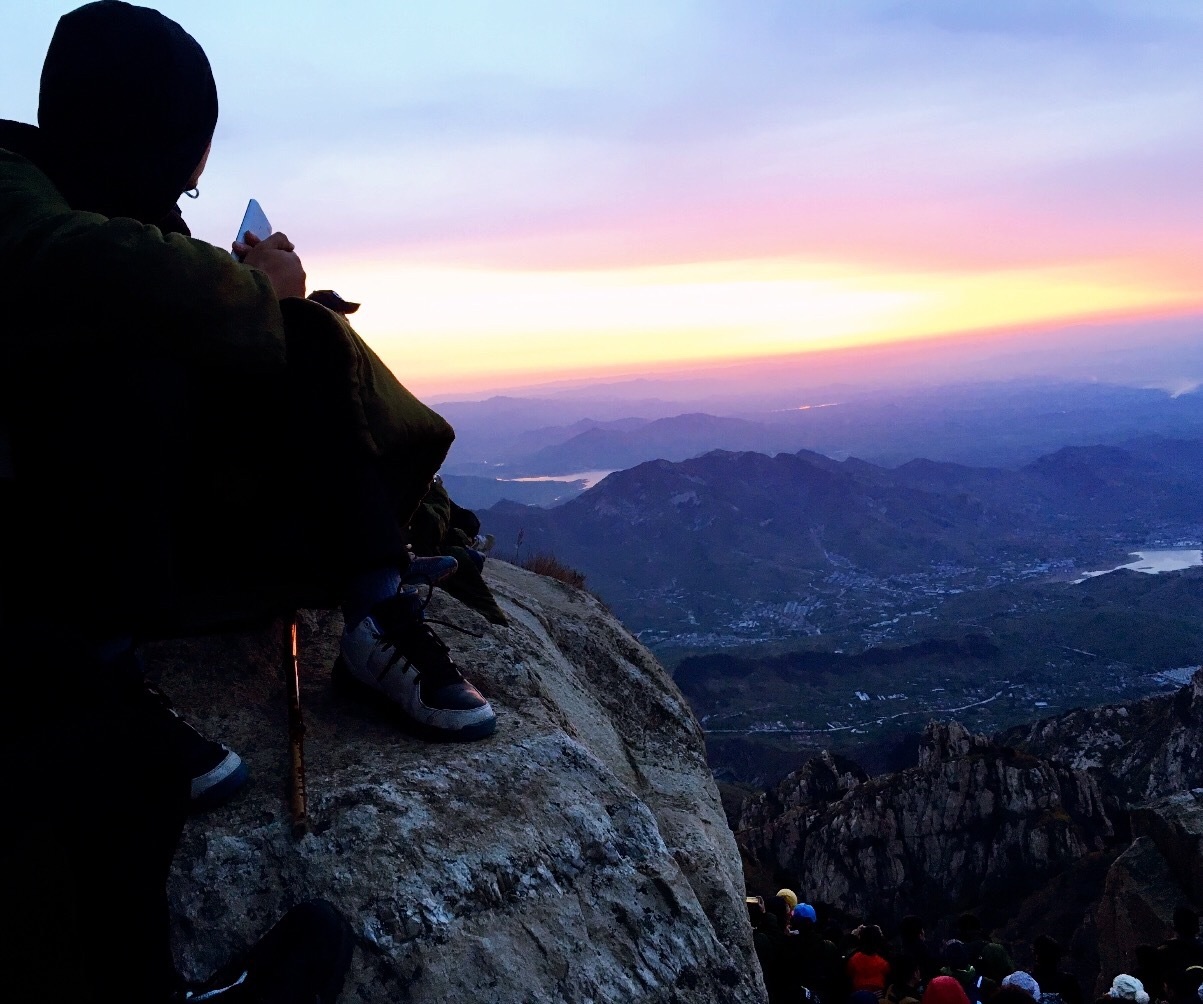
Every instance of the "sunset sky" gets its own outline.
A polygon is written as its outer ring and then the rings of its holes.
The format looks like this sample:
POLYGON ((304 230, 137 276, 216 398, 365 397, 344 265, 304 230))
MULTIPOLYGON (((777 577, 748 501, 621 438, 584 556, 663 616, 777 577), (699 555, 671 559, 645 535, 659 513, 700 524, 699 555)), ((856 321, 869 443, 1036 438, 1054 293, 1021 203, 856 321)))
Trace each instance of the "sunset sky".
MULTIPOLYGON (((228 245, 250 195, 297 244, 312 282, 364 303, 355 325, 408 385, 424 394, 464 393, 577 376, 637 374, 751 356, 789 356, 817 349, 1009 329, 1059 331, 1089 319, 1129 332, 1133 345, 1157 335, 1160 318, 1203 316, 1203 5, 1194 0, 941 0, 538 2, 207 2, 158 4, 202 42, 214 66, 223 110, 199 201, 183 205, 196 236, 228 245)), ((39 65, 58 15, 72 6, 36 0, 7 8, 0 37, 0 116, 34 121, 39 65)))

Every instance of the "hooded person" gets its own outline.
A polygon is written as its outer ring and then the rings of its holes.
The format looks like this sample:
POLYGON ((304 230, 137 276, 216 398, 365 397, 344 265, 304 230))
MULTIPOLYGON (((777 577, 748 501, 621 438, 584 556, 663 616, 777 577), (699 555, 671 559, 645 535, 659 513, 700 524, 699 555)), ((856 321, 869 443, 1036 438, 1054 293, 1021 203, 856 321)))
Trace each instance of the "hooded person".
POLYGON ((50 44, 41 83, 38 127, 0 122, 0 263, 7 303, 20 305, 0 336, 0 418, 11 434, 18 526, 39 543, 9 576, 12 619, 27 625, 64 621, 57 610, 65 576, 77 568, 90 578, 89 603, 73 605, 66 629, 88 641, 178 635, 267 620, 296 607, 343 607, 346 625, 338 668, 350 684, 389 702, 407 728, 431 739, 479 739, 495 729, 493 709, 457 670, 447 648, 421 617, 422 595, 403 581, 412 561, 405 532, 455 437, 449 425, 407 391, 339 314, 305 298, 305 276, 294 247, 282 233, 243 247, 245 265, 225 251, 189 238, 175 202, 203 171, 217 115, 216 89, 204 50, 179 26, 154 10, 103 0, 63 16, 50 44))
POLYGON ((929 981, 921 999, 922 1004, 969 1004, 969 1000, 960 982, 951 976, 939 975, 929 981))
POLYGON ((1031 975, 1040 985, 1045 1004, 1082 1004, 1083 997, 1080 986, 1075 978, 1061 969, 1063 950, 1058 940, 1044 933, 1033 940, 1032 947, 1035 963, 1031 970, 1031 975))
POLYGON ((176 23, 153 10, 108 0, 83 6, 61 18, 48 48, 41 77, 38 114, 40 154, 37 158, 71 207, 109 217, 128 217, 174 231, 182 226, 176 204, 182 193, 193 187, 192 176, 206 158, 218 117, 217 89, 207 57, 199 44, 176 23))
POLYGON ((813 925, 817 924, 817 914, 815 908, 811 905, 807 903, 797 903, 791 912, 792 921, 795 927, 798 927, 802 924, 807 923, 813 925))
POLYGON ((1112 985, 1105 996, 1117 1000, 1133 1001, 1137 1004, 1149 1004, 1150 998, 1141 981, 1128 974, 1119 974, 1113 980, 1112 985))
POLYGON ((425 494, 454 437, 450 426, 406 391, 339 314, 305 298, 305 275, 291 242, 281 233, 243 246, 244 260, 189 236, 176 202, 203 172, 217 117, 216 88, 205 52, 179 25, 153 10, 102 0, 62 16, 51 39, 41 80, 38 125, 0 121, 0 288, 8 314, 0 338, 0 633, 11 668, 0 729, 7 762, 23 764, 5 791, 16 825, 0 834, 1 894, 21 921, 19 937, 5 939, 4 961, 14 999, 163 1001, 174 984, 166 920, 165 880, 197 776, 190 748, 218 746, 196 735, 144 690, 132 643, 250 623, 300 607, 344 607, 341 670, 393 706, 407 726, 430 738, 478 738, 493 732, 496 717, 421 617, 421 597, 402 581, 411 563, 402 528, 425 494))
POLYGON ((1001 986, 1017 988, 1025 993, 1035 1001, 1040 1002, 1042 998, 1042 992, 1039 984, 1032 975, 1022 970, 1018 970, 1005 976, 1001 982, 1001 986))

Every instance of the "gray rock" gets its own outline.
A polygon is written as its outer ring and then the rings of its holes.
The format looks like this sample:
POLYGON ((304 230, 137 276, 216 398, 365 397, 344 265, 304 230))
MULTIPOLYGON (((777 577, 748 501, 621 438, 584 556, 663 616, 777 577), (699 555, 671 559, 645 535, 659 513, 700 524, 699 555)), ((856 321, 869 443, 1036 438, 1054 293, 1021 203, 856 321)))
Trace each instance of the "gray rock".
POLYGON ((1178 793, 1132 810, 1133 844, 1111 865, 1100 901, 1095 911, 1101 968, 1099 986, 1132 962, 1136 944, 1158 944, 1173 935, 1172 921, 1174 909, 1184 902, 1203 907, 1203 789, 1178 793))
POLYGON ((1172 874, 1182 890, 1184 898, 1203 906, 1203 787, 1189 791, 1180 792, 1133 810, 1131 817, 1134 837, 1150 837, 1166 860, 1172 874))
POLYGON ((1116 974, 1129 971, 1134 964, 1136 946, 1143 944, 1156 945, 1173 936, 1172 919, 1174 909, 1181 901, 1181 891, 1174 880, 1167 863, 1152 840, 1144 837, 1136 839, 1112 865, 1107 874, 1102 894, 1094 913, 1099 959, 1099 973, 1094 991, 1097 996, 1105 992, 1116 974))
POLYGON ((1198 669, 1189 683, 1172 694, 1158 695, 1128 704, 1077 710, 1009 730, 996 737, 1002 743, 1091 772, 1100 782, 1106 793, 1124 804, 1137 804, 1203 785, 1203 668, 1198 669))
POLYGON ((925 727, 920 739, 919 748, 918 767, 933 767, 965 756, 975 749, 989 747, 989 740, 986 736, 973 734, 963 725, 957 722, 930 722, 925 727))
POLYGON ((768 823, 785 809, 816 809, 847 794, 868 779, 868 775, 855 762, 824 749, 797 770, 788 775, 769 792, 760 793, 748 798, 742 808, 738 829, 753 829, 768 823))
POLYGON ((699 726, 666 673, 593 596, 500 562, 489 562, 487 577, 512 624, 497 629, 454 600, 437 593, 428 613, 482 635, 478 638, 438 627, 464 671, 492 701, 500 717, 497 736, 468 746, 429 745, 405 736, 384 713, 331 690, 328 676, 342 623, 336 614, 302 614, 301 651, 311 829, 301 840, 291 837, 285 796, 286 729, 277 640, 271 633, 159 645, 151 657, 163 669, 163 686, 196 724, 240 751, 252 769, 252 784, 233 803, 188 825, 170 886, 178 960, 191 975, 203 975, 260 934, 291 904, 316 895, 331 900, 351 919, 359 940, 344 999, 357 1001, 554 1002, 751 1002, 765 999, 746 919, 739 857, 707 766, 699 726))
POLYGON ((985 901, 1012 902, 1089 853, 1101 850, 1114 831, 1097 785, 1089 775, 971 736, 962 727, 930 727, 934 752, 921 766, 862 782, 827 805, 795 804, 766 819, 749 814, 759 824, 740 829, 736 839, 759 874, 770 874, 819 901, 830 903, 853 915, 899 917, 912 911, 933 918, 985 901))

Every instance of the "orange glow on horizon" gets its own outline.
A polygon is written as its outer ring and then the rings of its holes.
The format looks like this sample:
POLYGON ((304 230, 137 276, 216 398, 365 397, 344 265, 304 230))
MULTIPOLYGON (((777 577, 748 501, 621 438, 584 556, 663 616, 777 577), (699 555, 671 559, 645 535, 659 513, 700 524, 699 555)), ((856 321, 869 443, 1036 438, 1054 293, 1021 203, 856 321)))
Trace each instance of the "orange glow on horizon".
POLYGON ((462 393, 557 380, 635 376, 688 368, 702 369, 747 360, 973 336, 977 333, 1126 318, 1154 319, 1201 308, 1203 295, 1183 274, 1130 261, 1089 262, 1050 267, 971 272, 874 270, 850 266, 777 259, 586 271, 526 271, 419 267, 403 261, 339 259, 311 262, 311 274, 365 305, 354 319, 358 330, 406 385, 420 394, 462 393))

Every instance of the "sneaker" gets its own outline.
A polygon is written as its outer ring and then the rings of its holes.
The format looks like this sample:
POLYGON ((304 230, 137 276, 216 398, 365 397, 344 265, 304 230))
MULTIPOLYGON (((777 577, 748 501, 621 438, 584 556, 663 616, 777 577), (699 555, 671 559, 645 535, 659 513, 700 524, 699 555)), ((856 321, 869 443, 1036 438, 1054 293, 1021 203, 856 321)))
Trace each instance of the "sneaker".
POLYGON ((189 776, 191 805, 194 811, 208 810, 226 802, 245 784, 248 778, 247 768, 239 755, 221 743, 208 739, 197 731, 172 705, 167 696, 146 682, 142 689, 147 708, 155 718, 164 740, 173 749, 184 764, 189 776))
POLYGON ((452 660, 448 648, 423 618, 423 603, 413 586, 378 604, 366 618, 344 631, 339 658, 334 668, 336 679, 354 684, 388 700, 414 732, 432 741, 465 741, 483 738, 495 732, 496 717, 487 700, 464 678, 452 660))
POLYGON ((401 585, 437 585, 454 575, 458 569, 458 563, 453 556, 423 556, 411 558, 408 566, 402 574, 401 585))
POLYGON ((481 535, 477 534, 469 545, 470 548, 483 554, 487 554, 493 547, 495 543, 495 536, 492 534, 481 535))
POLYGON ((313 899, 288 911, 272 929, 241 958, 224 967, 205 982, 188 984, 172 997, 172 1002, 191 1002, 211 1001, 221 1004, 332 1004, 340 994, 351 959, 354 937, 349 924, 330 903, 313 899))

